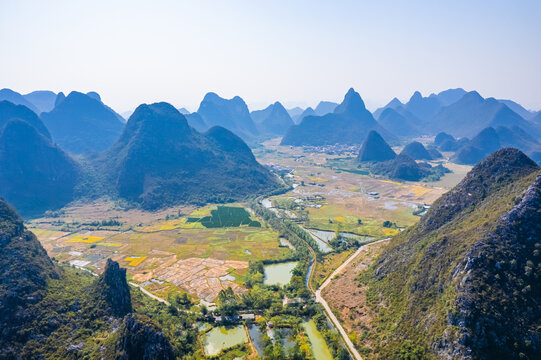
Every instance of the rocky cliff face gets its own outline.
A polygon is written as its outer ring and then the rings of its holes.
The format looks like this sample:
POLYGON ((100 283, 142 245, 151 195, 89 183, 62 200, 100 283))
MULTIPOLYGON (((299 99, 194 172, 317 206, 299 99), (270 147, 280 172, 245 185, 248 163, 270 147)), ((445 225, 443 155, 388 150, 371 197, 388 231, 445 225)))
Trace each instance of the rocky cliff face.
POLYGON ((454 271, 454 277, 461 278, 457 287, 456 312, 449 317, 449 327, 456 326, 459 330, 459 340, 441 348, 442 356, 452 358, 497 359, 533 359, 541 354, 541 335, 538 330, 541 325, 541 270, 540 266, 541 236, 541 174, 535 180, 524 193, 518 204, 500 218, 496 229, 488 233, 470 249, 463 261, 454 271))
POLYGON ((47 289, 47 280, 53 278, 58 278, 59 272, 47 255, 45 251, 34 235, 25 229, 22 220, 6 202, 0 198, 0 304, 0 358, 9 357, 12 350, 12 341, 25 337, 18 332, 28 322, 32 320, 32 315, 27 308, 40 301, 45 296, 47 289))
POLYGON ((472 169, 458 185, 435 202, 428 214, 420 223, 420 227, 425 231, 437 229, 445 223, 448 222, 467 208, 475 205, 506 184, 521 178, 533 172, 538 170, 538 165, 517 149, 506 148, 498 151, 488 157, 472 169))
POLYGON ((112 315, 119 317, 121 317, 131 312, 132 310, 131 298, 129 286, 126 279, 126 269, 120 267, 118 263, 108 258, 104 271, 96 281, 95 286, 95 291, 99 299, 104 302, 112 315))
POLYGON ((368 289, 366 296, 375 314, 373 323, 379 329, 370 339, 374 358, 410 359, 414 355, 423 358, 454 359, 535 359, 541 352, 541 335, 538 330, 541 325, 540 287, 541 269, 541 178, 539 167, 517 149, 503 149, 491 155, 476 166, 460 184, 436 201, 420 223, 395 237, 386 250, 368 271, 362 272, 359 279, 368 289))
POLYGON ((134 315, 130 314, 125 317, 122 325, 119 330, 118 339, 115 346, 115 359, 120 360, 164 360, 175 359, 175 355, 172 347, 169 341, 156 325, 152 323, 148 317, 140 315, 134 315))

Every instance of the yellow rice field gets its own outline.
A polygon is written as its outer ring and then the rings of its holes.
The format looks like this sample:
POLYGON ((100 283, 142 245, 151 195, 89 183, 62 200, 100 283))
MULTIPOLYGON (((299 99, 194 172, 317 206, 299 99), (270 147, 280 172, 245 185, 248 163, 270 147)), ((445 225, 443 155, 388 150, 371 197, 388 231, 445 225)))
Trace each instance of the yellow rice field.
POLYGON ((104 237, 93 236, 77 235, 72 238, 66 241, 66 243, 90 243, 90 244, 98 242, 104 239, 104 237))
POLYGON ((146 256, 142 256, 138 257, 132 256, 134 257, 128 257, 123 260, 129 262, 128 265, 134 267, 138 265, 142 262, 148 257, 146 256))

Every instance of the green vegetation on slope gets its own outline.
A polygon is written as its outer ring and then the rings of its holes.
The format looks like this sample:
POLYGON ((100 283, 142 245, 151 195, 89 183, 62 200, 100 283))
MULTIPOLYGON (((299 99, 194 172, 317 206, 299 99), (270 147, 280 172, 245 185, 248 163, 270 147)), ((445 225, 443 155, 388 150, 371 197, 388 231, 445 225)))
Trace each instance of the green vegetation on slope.
POLYGON ((133 294, 137 299, 133 307, 131 292, 126 280, 125 270, 119 268, 118 263, 109 260, 102 275, 96 278, 86 272, 66 267, 61 269, 53 263, 34 235, 25 229, 21 218, 4 201, 0 199, 0 269, 2 276, 0 287, 1 334, 0 339, 0 358, 87 359, 172 359, 176 356, 182 357, 194 353, 196 331, 192 327, 194 319, 188 319, 190 315, 169 313, 165 306, 141 297, 139 291, 133 294), (168 339, 173 339, 172 345, 168 339))
POLYGON ((476 359, 507 359, 534 358, 539 352, 541 341, 537 328, 540 324, 539 250, 540 244, 539 234, 541 193, 537 189, 541 177, 536 178, 538 167, 518 150, 503 149, 482 162, 456 187, 437 201, 420 223, 395 237, 386 252, 367 270, 360 274, 359 281, 368 288, 367 301, 375 313, 374 325, 377 331, 368 335, 372 350, 371 358, 394 359, 465 357, 470 353, 476 359), (519 208, 527 197, 524 192, 530 186, 529 192, 534 192, 527 208, 519 208))

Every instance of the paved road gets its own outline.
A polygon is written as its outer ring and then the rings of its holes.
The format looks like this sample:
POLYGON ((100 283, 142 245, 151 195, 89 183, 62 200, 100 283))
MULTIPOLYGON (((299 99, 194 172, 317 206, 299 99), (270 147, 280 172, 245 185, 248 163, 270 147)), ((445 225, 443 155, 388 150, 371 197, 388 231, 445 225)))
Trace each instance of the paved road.
POLYGON ((151 293, 139 285, 135 283, 131 282, 129 282, 129 284, 135 287, 138 287, 143 293, 152 298, 167 305, 170 305, 169 302, 164 299, 157 296, 151 293))
POLYGON ((325 300, 321 295, 321 291, 328 285, 337 274, 341 273, 346 266, 357 257, 364 248, 373 244, 385 241, 390 239, 384 239, 362 246, 350 257, 331 274, 319 288, 315 293, 316 302, 319 302, 324 308, 332 322, 338 330, 345 342, 349 349, 351 355, 357 360, 362 360, 362 358, 358 352, 354 345, 351 341, 346 331, 345 331, 325 300))

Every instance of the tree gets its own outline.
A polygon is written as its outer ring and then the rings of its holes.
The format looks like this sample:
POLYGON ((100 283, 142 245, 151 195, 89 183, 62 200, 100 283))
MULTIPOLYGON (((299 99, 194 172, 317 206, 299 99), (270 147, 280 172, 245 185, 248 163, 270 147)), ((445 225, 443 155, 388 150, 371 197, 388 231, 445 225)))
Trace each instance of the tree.
POLYGON ((338 356, 338 360, 350 360, 351 358, 347 349, 343 348, 341 348, 341 349, 338 356))

